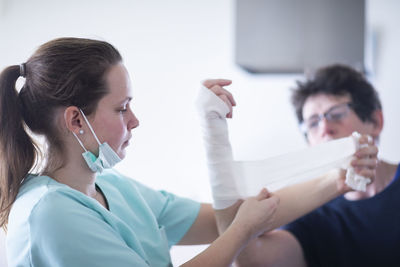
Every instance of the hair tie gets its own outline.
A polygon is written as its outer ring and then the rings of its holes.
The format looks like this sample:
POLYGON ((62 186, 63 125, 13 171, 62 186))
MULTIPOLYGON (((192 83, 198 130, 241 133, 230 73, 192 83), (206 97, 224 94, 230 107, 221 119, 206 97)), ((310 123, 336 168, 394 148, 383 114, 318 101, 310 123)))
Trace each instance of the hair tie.
POLYGON ((20 69, 20 76, 25 77, 26 75, 26 65, 27 64, 23 63, 19 65, 20 69))

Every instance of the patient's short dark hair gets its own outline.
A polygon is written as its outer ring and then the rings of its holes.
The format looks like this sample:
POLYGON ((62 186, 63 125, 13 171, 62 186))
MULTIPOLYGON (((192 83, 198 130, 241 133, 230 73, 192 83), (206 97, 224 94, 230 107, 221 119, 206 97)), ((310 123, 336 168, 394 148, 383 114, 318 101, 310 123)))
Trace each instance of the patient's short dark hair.
POLYGON ((377 92, 374 88, 368 81, 363 74, 348 66, 337 64, 318 69, 313 77, 308 79, 305 81, 297 81, 297 87, 293 89, 291 99, 293 106, 294 106, 298 121, 300 124, 304 119, 302 113, 304 104, 308 97, 319 94, 334 95, 336 96, 349 95, 351 98, 353 108, 358 117, 364 122, 373 120, 372 115, 374 111, 382 109, 381 103, 377 92))

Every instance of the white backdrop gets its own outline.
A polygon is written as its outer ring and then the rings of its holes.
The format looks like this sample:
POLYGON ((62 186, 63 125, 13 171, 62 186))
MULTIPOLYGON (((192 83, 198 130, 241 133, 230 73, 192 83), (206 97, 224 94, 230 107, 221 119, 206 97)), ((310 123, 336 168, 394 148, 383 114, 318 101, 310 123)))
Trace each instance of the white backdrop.
MULTIPOLYGON (((140 121, 140 127, 133 131, 133 137, 126 159, 116 167, 120 171, 154 188, 166 190, 201 201, 210 201, 210 196, 201 138, 196 114, 193 103, 201 80, 207 78, 229 78, 234 80, 231 90, 236 98, 238 105, 234 112, 234 120, 230 121, 231 137, 236 159, 260 159, 303 147, 305 143, 297 128, 293 110, 289 102, 290 89, 300 76, 276 75, 250 75, 233 64, 234 0, 208 0, 196 1, 174 0, 165 1, 159 0, 110 0, 72 0, 68 1, 54 0, 0 0, 0 69, 12 64, 19 64, 25 61, 40 44, 57 37, 68 36, 98 38, 111 42, 120 50, 132 78, 134 93, 133 108, 140 121)), ((372 79, 381 96, 384 108, 385 127, 381 137, 380 156, 391 161, 400 161, 400 142, 397 137, 400 127, 400 107, 397 103, 400 80, 397 66, 399 57, 400 37, 398 12, 400 8, 400 0, 369 0, 367 4, 368 27, 377 33, 374 58, 376 74, 372 79)), ((172 248, 173 265, 181 264, 204 246, 172 248)), ((0 264, 5 258, 0 254, 0 264)))

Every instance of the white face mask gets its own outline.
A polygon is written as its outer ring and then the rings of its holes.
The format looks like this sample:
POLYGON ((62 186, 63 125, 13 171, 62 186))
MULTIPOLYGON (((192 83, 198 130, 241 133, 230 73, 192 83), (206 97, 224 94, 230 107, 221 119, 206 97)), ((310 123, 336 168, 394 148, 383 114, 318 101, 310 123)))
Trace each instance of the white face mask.
POLYGON ((80 108, 80 111, 94 137, 99 145, 99 156, 97 157, 91 152, 87 150, 77 135, 73 131, 73 135, 74 135, 85 152, 82 153, 82 155, 90 169, 94 172, 102 172, 103 169, 112 168, 116 164, 122 160, 115 151, 105 142, 101 144, 94 131, 82 110, 80 108))

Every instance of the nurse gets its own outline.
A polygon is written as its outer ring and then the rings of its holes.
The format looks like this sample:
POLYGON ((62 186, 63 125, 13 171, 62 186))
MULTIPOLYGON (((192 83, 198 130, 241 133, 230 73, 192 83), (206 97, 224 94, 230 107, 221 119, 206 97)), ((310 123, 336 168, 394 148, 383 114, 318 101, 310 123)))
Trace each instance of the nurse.
POLYGON ((199 244, 212 243, 207 249, 184 265, 191 266, 229 266, 240 251, 252 238, 265 231, 271 230, 270 224, 279 202, 277 196, 271 196, 264 188, 258 196, 245 200, 229 228, 219 238, 213 208, 208 204, 203 204, 162 191, 153 190, 115 171, 111 168, 124 157, 132 135, 132 130, 140 125, 132 110, 131 101, 133 97, 129 76, 118 51, 107 42, 77 38, 60 38, 43 44, 24 64, 10 66, 3 70, 0 77, 0 226, 6 228, 9 266, 76 266, 172 266, 168 248, 176 244, 199 244), (46 149, 42 150, 32 139, 31 132, 43 137, 46 142, 46 149), (19 93, 14 85, 20 76, 25 77, 25 82, 19 93))

